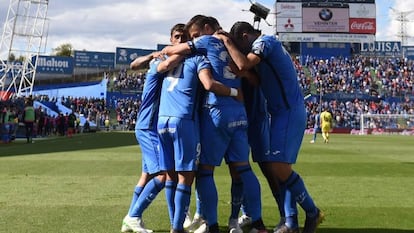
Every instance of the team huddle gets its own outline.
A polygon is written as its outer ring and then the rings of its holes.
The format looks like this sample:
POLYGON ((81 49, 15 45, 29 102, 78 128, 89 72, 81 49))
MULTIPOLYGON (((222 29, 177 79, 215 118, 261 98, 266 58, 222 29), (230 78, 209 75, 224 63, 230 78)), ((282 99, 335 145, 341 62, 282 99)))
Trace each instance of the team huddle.
POLYGON ((214 169, 221 164, 223 157, 228 166, 231 177, 231 211, 228 224, 229 233, 243 233, 239 217, 240 211, 249 224, 249 233, 263 233, 267 231, 262 219, 261 190, 259 182, 249 163, 249 153, 259 166, 268 183, 277 204, 280 220, 272 231, 276 233, 299 233, 297 203, 301 206, 307 216, 301 233, 314 233, 324 217, 323 213, 314 203, 306 188, 302 179, 292 168, 297 158, 306 125, 306 114, 303 95, 297 80, 297 75, 290 56, 279 41, 273 36, 263 35, 250 24, 245 22, 236 22, 228 33, 223 31, 215 18, 197 14, 186 24, 177 24, 171 30, 170 45, 160 51, 138 58, 131 63, 132 70, 150 62, 142 95, 142 102, 137 119, 135 132, 142 151, 142 173, 134 191, 129 211, 123 220, 121 232, 153 232, 145 227, 141 217, 144 211, 161 190, 165 189, 172 233, 193 231, 197 233, 218 233, 218 194, 214 179, 214 169), (196 212, 191 224, 184 224, 189 210, 193 182, 195 186, 196 212))

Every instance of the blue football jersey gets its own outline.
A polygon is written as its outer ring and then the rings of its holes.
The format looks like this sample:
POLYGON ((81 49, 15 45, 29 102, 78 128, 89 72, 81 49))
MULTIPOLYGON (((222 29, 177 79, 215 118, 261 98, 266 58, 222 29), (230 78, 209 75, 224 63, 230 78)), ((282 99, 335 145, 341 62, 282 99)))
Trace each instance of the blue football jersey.
POLYGON ((160 62, 161 61, 157 59, 153 59, 150 64, 150 67, 146 75, 146 80, 145 80, 142 94, 141 99, 141 103, 137 118, 135 129, 152 129, 156 128, 158 118, 158 114, 159 102, 160 98, 161 86, 164 74, 158 73, 157 71, 157 67, 160 62))
POLYGON ((289 54, 285 49, 280 41, 279 41, 273 36, 268 36, 264 35, 256 39, 253 44, 251 52, 257 55, 261 58, 261 62, 258 65, 260 77, 260 85, 267 102, 269 112, 274 113, 278 110, 285 110, 300 105, 304 105, 304 101, 302 92, 298 82, 297 73, 293 63, 289 54))
MULTIPOLYGON (((231 59, 227 50, 223 42, 219 39, 211 35, 206 35, 195 38, 193 42, 195 48, 197 52, 207 56, 207 57, 211 63, 212 68, 212 72, 214 79, 229 87, 238 88, 241 86, 241 79, 236 76, 231 70, 229 63, 231 59)), ((206 103, 210 105, 242 105, 242 103, 236 100, 232 97, 224 96, 220 96, 208 91, 206 103)))
POLYGON ((206 68, 211 68, 210 63, 205 56, 198 55, 194 55, 187 58, 175 68, 167 73, 162 85, 159 116, 169 116, 190 119, 194 119, 195 115, 195 111, 197 111, 199 102, 198 88, 200 83, 198 76, 199 71, 206 68))
POLYGON ((315 116, 315 119, 314 128, 319 128, 320 126, 320 115, 318 112, 315 116))

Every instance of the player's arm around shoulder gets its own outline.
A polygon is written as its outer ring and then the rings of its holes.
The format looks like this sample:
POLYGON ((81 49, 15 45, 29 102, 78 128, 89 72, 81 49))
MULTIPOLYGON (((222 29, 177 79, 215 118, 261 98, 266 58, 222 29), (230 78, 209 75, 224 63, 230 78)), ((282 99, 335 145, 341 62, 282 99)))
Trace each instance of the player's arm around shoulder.
POLYGON ((161 61, 157 67, 157 72, 162 73, 169 71, 176 67, 177 65, 183 61, 184 57, 185 56, 181 55, 175 54, 177 55, 173 55, 162 61, 161 61))
POLYGON ((214 35, 216 36, 222 40, 228 51, 232 59, 238 68, 238 69, 242 71, 249 70, 260 62, 260 57, 252 53, 250 53, 246 56, 238 49, 236 45, 231 38, 227 35, 223 33, 219 33, 221 34, 214 35))
POLYGON ((132 62, 130 64, 130 69, 135 70, 142 69, 148 67, 151 60, 160 55, 160 53, 158 50, 147 55, 138 57, 132 62))
POLYGON ((193 50, 191 46, 192 44, 194 47, 194 43, 192 41, 188 41, 188 42, 181 43, 176 45, 167 46, 162 49, 161 54, 167 55, 170 56, 175 54, 186 55, 190 54, 194 51, 191 50, 193 50))
POLYGON ((220 82, 219 82, 214 79, 210 69, 204 68, 206 69, 201 69, 198 74, 200 81, 205 89, 218 95, 223 96, 229 96, 233 97, 239 101, 243 102, 243 97, 241 89, 231 88, 226 86, 220 82))

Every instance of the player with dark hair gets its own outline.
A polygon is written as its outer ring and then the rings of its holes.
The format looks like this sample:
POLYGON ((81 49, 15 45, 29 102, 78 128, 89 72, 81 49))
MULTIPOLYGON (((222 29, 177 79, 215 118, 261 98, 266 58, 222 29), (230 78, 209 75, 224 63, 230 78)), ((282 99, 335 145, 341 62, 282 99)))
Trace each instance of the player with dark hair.
MULTIPOLYGON (((134 60, 130 65, 131 69, 135 69, 142 68, 149 64, 150 67, 146 75, 140 108, 137 117, 135 128, 135 135, 142 151, 142 172, 134 191, 128 214, 124 218, 121 231, 126 232, 131 231, 145 233, 152 231, 146 229, 142 220, 142 214, 159 192, 164 188, 166 180, 166 175, 165 171, 161 171, 159 163, 160 156, 159 147, 159 140, 157 131, 158 111, 162 81, 165 75, 156 69, 162 60, 160 59, 155 59, 159 53, 155 52, 146 56, 140 57, 134 60)), ((171 44, 177 44, 186 41, 188 37, 184 30, 184 24, 177 24, 172 27, 170 35, 170 40, 171 44)))
MULTIPOLYGON (((233 232, 241 232, 238 222, 237 217, 241 200, 245 198, 248 204, 246 208, 253 220, 251 232, 264 232, 265 228, 261 216, 261 194, 259 182, 249 163, 249 149, 247 135, 247 117, 243 103, 236 101, 232 98, 218 96, 213 93, 209 92, 202 110, 201 121, 201 151, 200 164, 196 180, 196 186, 202 206, 202 212, 209 225, 205 232, 215 233, 219 231, 217 215, 218 197, 213 175, 215 166, 219 166, 224 158, 229 167, 232 180, 232 204, 236 203, 238 207, 235 218, 229 218, 229 229, 233 232)), ((232 71, 230 67, 230 58, 223 42, 213 35, 221 27, 215 18, 202 15, 196 15, 187 23, 186 27, 193 41, 175 46, 167 47, 162 51, 168 55, 175 54, 204 53, 212 64, 213 77, 227 86, 233 87, 234 91, 241 86, 241 81, 232 71)))
POLYGON ((226 96, 238 101, 235 97, 241 98, 241 94, 236 89, 227 87, 213 79, 210 62, 205 56, 195 55, 185 57, 182 63, 175 64, 175 62, 180 55, 173 55, 159 65, 158 70, 162 69, 166 69, 170 70, 164 79, 161 94, 159 111, 158 130, 162 152, 160 162, 162 170, 167 171, 167 180, 171 181, 173 186, 176 186, 174 197, 174 208, 169 210, 172 218, 172 233, 179 233, 184 232, 183 227, 184 220, 189 207, 191 192, 191 188, 200 157, 200 153, 199 120, 199 106, 201 94, 200 95, 199 79, 205 90, 206 90, 218 96, 226 96), (171 60, 171 64, 167 63, 171 60))
POLYGON ((322 212, 317 208, 307 190, 302 179, 291 167, 296 162, 306 127, 306 113, 303 95, 297 80, 297 74, 290 56, 281 43, 273 36, 263 35, 250 24, 246 22, 237 22, 232 26, 230 34, 234 42, 227 36, 221 36, 234 62, 240 70, 248 70, 256 66, 260 79, 260 85, 267 102, 267 108, 270 115, 270 152, 255 158, 267 180, 281 212, 285 214, 285 223, 280 225, 274 232, 281 233, 297 233, 299 230, 296 207, 296 202, 304 209, 306 216, 303 233, 314 233, 318 225, 325 218, 322 212))

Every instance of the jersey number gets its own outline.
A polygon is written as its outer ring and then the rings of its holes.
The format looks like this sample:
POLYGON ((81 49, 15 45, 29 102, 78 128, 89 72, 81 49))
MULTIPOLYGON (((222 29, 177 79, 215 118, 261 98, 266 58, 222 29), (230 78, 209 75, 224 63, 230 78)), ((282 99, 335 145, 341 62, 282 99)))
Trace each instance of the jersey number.
POLYGON ((177 67, 172 70, 169 71, 166 78, 169 82, 170 83, 167 89, 167 91, 173 91, 176 85, 177 85, 183 70, 183 63, 180 63, 177 67))

